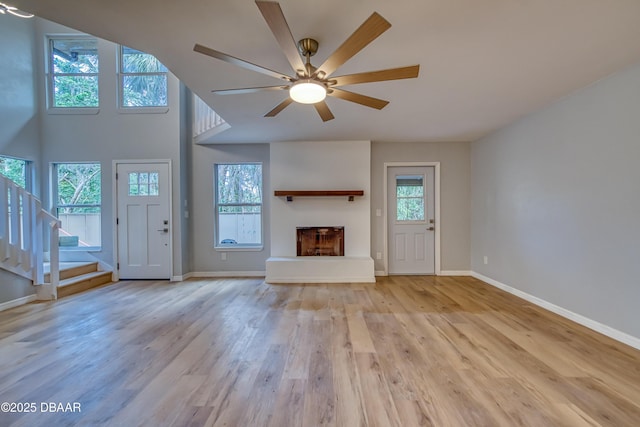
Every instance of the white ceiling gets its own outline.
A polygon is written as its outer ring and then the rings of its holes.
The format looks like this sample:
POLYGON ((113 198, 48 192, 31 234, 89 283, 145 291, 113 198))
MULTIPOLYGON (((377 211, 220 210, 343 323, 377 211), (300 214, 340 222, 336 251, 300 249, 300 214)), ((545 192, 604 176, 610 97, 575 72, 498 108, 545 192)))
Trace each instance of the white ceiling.
POLYGON ((336 118, 324 124, 312 106, 292 104, 275 118, 262 117, 287 94, 275 91, 228 96, 212 95, 209 90, 278 84, 277 80, 192 52, 195 42, 290 75, 290 67, 253 0, 188 0, 169 2, 154 0, 11 0, 10 4, 52 21, 157 55, 179 78, 230 123, 231 129, 216 137, 221 142, 257 142, 301 140, 472 141, 601 78, 640 60, 640 0, 395 0, 280 0, 280 4, 296 40, 308 36, 320 41, 320 49, 311 62, 318 66, 375 10, 391 23, 392 27, 333 74, 337 75, 418 64, 422 67, 417 79, 354 85, 345 89, 391 101, 380 111, 330 97, 327 102, 336 118))

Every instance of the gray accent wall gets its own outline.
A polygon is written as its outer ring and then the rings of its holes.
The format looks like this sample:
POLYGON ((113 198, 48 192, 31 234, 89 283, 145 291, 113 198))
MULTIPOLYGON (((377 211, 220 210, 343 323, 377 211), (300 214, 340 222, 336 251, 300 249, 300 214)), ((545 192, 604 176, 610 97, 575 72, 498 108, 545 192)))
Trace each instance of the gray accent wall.
POLYGON ((8 271, 0 268, 0 304, 7 302, 12 301, 32 295, 36 293, 35 287, 32 285, 32 281, 8 271))
POLYGON ((371 255, 375 262, 375 271, 384 271, 383 261, 376 259, 377 252, 385 253, 383 230, 385 217, 383 208, 384 170, 384 163, 395 162, 440 162, 441 174, 441 222, 440 226, 441 236, 441 271, 470 271, 469 255, 470 247, 470 144, 466 142, 447 142, 435 143, 417 142, 413 143, 371 142, 371 255), (383 217, 376 216, 376 209, 382 210, 383 217))
MULTIPOLYGON (((29 20, 13 18, 9 15, 4 15, 0 27, 0 61, 0 116, 1 120, 0 129, 0 154, 32 161, 34 171, 40 167, 40 142, 38 108, 38 94, 36 82, 36 72, 34 61, 36 49, 35 24, 34 20, 29 20)), ((33 181, 33 194, 40 195, 39 182, 33 181)))
POLYGON ((193 231, 192 238, 192 268, 194 273, 253 272, 264 272, 266 259, 270 256, 270 202, 272 193, 269 181, 270 173, 269 165, 270 153, 268 144, 195 145, 191 148, 193 153, 191 175, 193 194, 190 216, 193 231), (243 162, 261 162, 263 166, 263 250, 215 250, 214 243, 214 163, 241 163, 243 162), (227 259, 222 259, 223 252, 227 259))
POLYGON ((590 86, 471 145, 472 161, 472 233, 471 264, 474 271, 502 283, 635 337, 640 337, 640 191, 640 63, 590 86))

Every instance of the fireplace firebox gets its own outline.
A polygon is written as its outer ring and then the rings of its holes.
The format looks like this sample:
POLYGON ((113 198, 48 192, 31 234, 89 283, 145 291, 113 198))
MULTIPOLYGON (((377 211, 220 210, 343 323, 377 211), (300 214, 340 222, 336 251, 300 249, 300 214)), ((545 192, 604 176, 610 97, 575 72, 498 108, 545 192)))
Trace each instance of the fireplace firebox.
POLYGON ((344 256, 344 226, 325 226, 323 227, 297 227, 297 256, 344 256))

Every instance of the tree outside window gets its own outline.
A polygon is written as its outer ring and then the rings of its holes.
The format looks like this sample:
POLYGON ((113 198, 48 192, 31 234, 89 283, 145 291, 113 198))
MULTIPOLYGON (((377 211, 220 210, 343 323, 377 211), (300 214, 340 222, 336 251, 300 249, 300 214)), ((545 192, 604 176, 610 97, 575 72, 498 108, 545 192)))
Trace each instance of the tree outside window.
POLYGON ((152 55, 130 48, 120 45, 120 106, 124 108, 137 107, 165 107, 168 105, 167 96, 167 68, 156 58, 152 55))
POLYGON ((10 179, 18 185, 30 191, 28 187, 28 166, 30 162, 23 160, 4 156, 0 156, 0 173, 10 179))
POLYGON ((62 222, 61 242, 63 246, 101 247, 101 168, 99 163, 59 163, 54 166, 56 181, 56 192, 55 207, 57 216, 62 222))
POLYGON ((262 165, 258 163, 245 163, 243 164, 217 164, 215 168, 216 172, 216 246, 221 247, 252 246, 260 246, 262 242, 262 165))
POLYGON ((99 94, 98 77, 99 67, 97 39, 88 37, 75 37, 73 38, 51 38, 49 42, 50 50, 49 63, 50 85, 50 106, 58 108, 95 108, 99 106, 99 94))

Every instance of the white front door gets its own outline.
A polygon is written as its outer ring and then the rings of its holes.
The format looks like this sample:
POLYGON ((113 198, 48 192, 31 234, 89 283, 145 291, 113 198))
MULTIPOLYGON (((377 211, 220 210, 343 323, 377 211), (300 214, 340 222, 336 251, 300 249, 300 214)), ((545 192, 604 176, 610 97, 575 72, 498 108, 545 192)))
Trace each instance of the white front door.
POLYGON ((170 207, 169 164, 165 162, 156 163, 116 163, 117 197, 117 224, 119 277, 123 279, 170 279, 172 272, 170 207))
POLYGON ((435 208, 435 184, 434 180, 435 172, 433 166, 412 166, 410 167, 389 167, 387 175, 388 212, 387 212, 389 236, 389 274, 435 274, 435 208))

